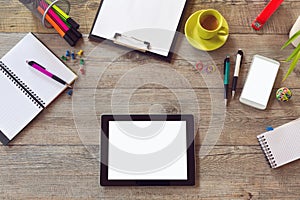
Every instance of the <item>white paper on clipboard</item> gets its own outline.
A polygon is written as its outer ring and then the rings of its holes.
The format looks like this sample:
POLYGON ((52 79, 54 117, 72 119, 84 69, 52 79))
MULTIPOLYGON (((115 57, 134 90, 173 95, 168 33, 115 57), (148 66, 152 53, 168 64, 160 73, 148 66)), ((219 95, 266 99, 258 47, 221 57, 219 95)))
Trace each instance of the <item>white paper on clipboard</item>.
MULTIPOLYGON (((136 38, 142 41, 150 42, 150 47, 147 51, 164 56, 168 56, 181 16, 182 15, 186 0, 177 0, 175 3, 174 0, 103 0, 102 4, 95 20, 91 33, 91 35, 107 39, 113 40, 115 34, 117 33, 126 35, 128 37, 136 38)), ((132 46, 132 44, 128 44, 128 46, 132 46)))

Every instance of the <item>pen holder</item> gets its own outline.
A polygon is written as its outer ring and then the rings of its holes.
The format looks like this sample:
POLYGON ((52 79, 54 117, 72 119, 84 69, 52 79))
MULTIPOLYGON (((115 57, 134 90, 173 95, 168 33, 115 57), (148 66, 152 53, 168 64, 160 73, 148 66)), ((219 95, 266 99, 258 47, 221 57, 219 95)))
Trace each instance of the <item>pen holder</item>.
MULTIPOLYGON (((46 19, 46 16, 49 12, 49 10, 54 8, 55 5, 57 7, 55 8, 61 9, 64 13, 69 14, 70 8, 70 2, 67 0, 18 0, 33 13, 36 17, 40 19, 44 27, 48 28, 52 28, 53 26, 48 23, 46 19), (41 8, 43 11, 43 13, 41 13, 41 8)), ((63 18, 65 17, 60 15, 62 14, 57 13, 63 18)))
POLYGON ((79 28, 79 24, 74 21, 68 14, 70 10, 70 5, 69 1, 65 0, 18 0, 21 2, 34 14, 41 19, 43 25, 48 28, 52 27, 58 32, 61 37, 65 39, 70 46, 75 46, 78 40, 82 38, 82 34, 77 30, 79 28))

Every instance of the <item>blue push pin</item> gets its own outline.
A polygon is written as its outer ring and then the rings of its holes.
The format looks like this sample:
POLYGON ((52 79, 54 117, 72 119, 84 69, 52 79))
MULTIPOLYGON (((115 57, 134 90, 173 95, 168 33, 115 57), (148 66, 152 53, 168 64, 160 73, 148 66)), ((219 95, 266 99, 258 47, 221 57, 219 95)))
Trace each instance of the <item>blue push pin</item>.
POLYGON ((69 57, 70 57, 70 51, 68 49, 66 52, 66 56, 69 57))
POLYGON ((266 131, 270 131, 274 130, 272 126, 267 126, 266 129, 266 131))
POLYGON ((70 88, 67 92, 68 95, 71 96, 72 96, 73 92, 72 88, 71 90, 70 88))
POLYGON ((75 60, 75 53, 73 52, 72 51, 71 56, 72 60, 75 60))

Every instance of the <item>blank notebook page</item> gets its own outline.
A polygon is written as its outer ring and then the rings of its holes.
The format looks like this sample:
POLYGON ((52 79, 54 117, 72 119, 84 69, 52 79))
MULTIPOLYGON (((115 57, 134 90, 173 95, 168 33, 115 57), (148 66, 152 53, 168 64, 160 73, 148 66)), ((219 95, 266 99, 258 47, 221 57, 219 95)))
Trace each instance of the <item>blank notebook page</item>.
POLYGON ((0 130, 5 133, 6 137, 10 140, 30 122, 42 109, 33 103, 17 86, 1 71, 0 74, 0 89, 1 93, 0 104, 0 130))
POLYGON ((269 147, 272 155, 269 155, 273 157, 276 164, 275 168, 283 165, 300 158, 300 119, 298 119, 291 122, 276 128, 272 131, 267 132, 260 135, 257 137, 261 137, 264 136, 269 147))

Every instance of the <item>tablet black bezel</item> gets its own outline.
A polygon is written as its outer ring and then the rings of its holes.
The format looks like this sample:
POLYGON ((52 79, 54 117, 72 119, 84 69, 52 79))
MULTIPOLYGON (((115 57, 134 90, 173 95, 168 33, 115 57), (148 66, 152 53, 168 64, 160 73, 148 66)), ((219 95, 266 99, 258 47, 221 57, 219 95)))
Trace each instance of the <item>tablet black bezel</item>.
POLYGON ((194 145, 194 120, 193 115, 175 115, 172 114, 168 115, 101 115, 101 150, 100 173, 100 185, 103 186, 191 186, 195 185, 195 168, 194 145), (187 125, 186 138, 187 145, 189 145, 187 151, 187 180, 108 180, 108 166, 104 163, 108 163, 108 150, 109 128, 109 121, 186 121, 187 125))

